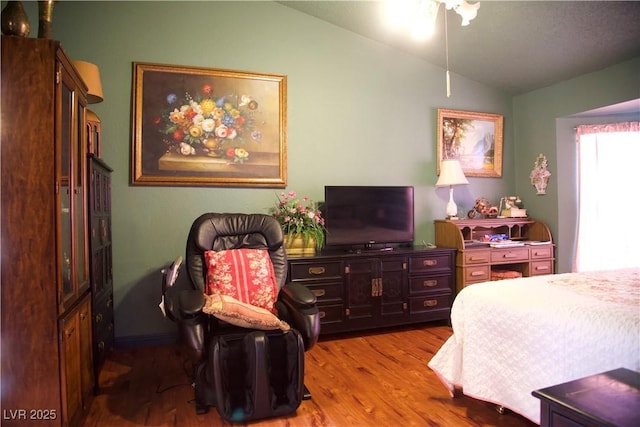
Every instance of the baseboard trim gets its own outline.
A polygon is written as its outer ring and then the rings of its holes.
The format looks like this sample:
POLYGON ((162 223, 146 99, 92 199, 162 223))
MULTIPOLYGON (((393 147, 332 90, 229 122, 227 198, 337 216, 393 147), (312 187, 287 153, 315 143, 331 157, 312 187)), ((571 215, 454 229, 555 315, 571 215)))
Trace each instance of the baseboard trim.
POLYGON ((116 349, 121 348, 130 348, 141 347, 156 346, 174 344, 178 342, 178 337, 176 333, 164 333, 162 334, 126 336, 122 337, 115 337, 114 342, 114 346, 116 349))

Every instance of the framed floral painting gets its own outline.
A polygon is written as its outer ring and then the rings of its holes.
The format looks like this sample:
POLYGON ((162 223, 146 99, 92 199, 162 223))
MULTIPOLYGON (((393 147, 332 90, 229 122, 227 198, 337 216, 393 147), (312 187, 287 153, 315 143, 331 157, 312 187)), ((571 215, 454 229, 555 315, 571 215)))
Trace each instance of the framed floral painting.
POLYGON ((458 159, 466 176, 479 177, 502 177, 503 137, 503 115, 443 109, 438 109, 437 140, 437 174, 440 174, 441 161, 447 159, 458 159))
POLYGON ((133 133, 131 163, 131 184, 136 185, 286 187, 286 75, 260 74, 239 71, 133 62, 133 133))

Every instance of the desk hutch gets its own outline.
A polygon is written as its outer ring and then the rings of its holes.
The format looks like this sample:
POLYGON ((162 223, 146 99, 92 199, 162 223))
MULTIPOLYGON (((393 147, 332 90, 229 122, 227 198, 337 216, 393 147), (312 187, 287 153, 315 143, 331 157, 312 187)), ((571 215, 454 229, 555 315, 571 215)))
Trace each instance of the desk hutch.
POLYGON ((435 242, 438 247, 456 248, 457 252, 455 264, 457 291, 471 284, 491 280, 491 269, 506 269, 520 272, 524 277, 554 273, 554 246, 549 228, 543 223, 537 220, 529 218, 495 218, 485 219, 435 220, 435 242), (526 243, 522 246, 495 248, 482 241, 485 235, 506 234, 510 240, 526 243))

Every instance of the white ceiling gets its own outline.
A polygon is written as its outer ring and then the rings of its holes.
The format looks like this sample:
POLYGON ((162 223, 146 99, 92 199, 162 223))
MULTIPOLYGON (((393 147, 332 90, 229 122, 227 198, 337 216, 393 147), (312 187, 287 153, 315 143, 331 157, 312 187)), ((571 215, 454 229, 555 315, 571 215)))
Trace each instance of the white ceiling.
MULTIPOLYGON (((467 27, 460 26, 461 19, 454 11, 447 11, 450 68, 452 72, 503 90, 514 95, 525 93, 574 77, 601 69, 640 56, 640 1, 483 1, 476 17, 467 27)), ((440 8, 437 31, 429 41, 417 43, 405 34, 392 33, 383 21, 381 1, 314 1, 280 1, 279 3, 366 37, 419 56, 433 64, 445 68, 444 6, 440 8)), ((638 91, 633 97, 640 97, 640 75, 638 91)))

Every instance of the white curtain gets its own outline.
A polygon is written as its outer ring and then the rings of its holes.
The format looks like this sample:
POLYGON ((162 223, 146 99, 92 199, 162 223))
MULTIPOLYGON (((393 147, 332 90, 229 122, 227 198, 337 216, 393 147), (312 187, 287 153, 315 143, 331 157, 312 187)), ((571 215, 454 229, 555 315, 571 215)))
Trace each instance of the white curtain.
POLYGON ((578 209, 578 235, 573 270, 578 272, 633 267, 640 267, 640 177, 640 122, 627 122, 603 125, 582 125, 577 127, 579 208, 578 209))

